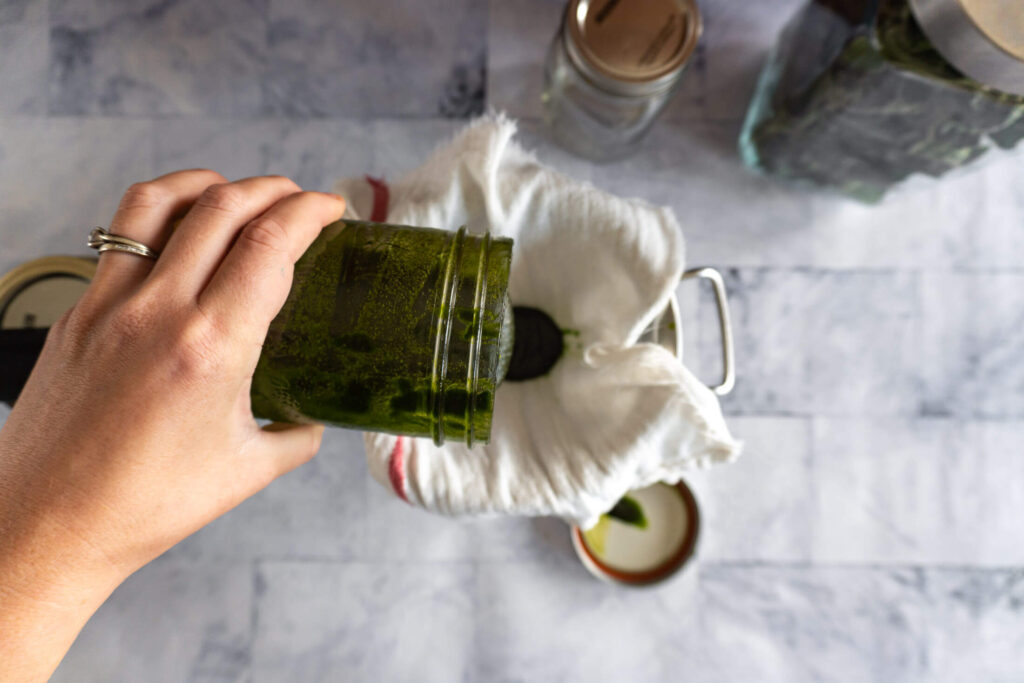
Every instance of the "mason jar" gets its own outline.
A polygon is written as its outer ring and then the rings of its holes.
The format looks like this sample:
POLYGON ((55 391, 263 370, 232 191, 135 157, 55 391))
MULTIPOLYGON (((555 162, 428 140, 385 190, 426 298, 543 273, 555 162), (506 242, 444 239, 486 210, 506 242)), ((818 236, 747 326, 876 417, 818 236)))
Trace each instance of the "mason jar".
POLYGON ((545 121, 555 140, 569 150, 589 159, 604 161, 625 157, 636 150, 644 135, 675 92, 686 65, 695 48, 702 29, 700 14, 694 0, 615 0, 599 3, 588 0, 569 0, 562 23, 550 47, 545 64, 543 101, 545 121))
POLYGON ((495 390, 505 373, 512 337, 507 291, 512 247, 511 239, 424 228, 343 220, 327 226, 295 266, 294 283, 280 314, 272 321, 252 382, 252 409, 257 417, 293 422, 322 422, 344 427, 428 437, 439 445, 452 438, 471 444, 489 441, 495 390))
POLYGON ((49 329, 75 304, 88 287, 97 268, 97 259, 72 256, 48 256, 20 264, 0 277, 0 402, 13 405, 27 381, 44 345, 49 329))
POLYGON ((1024 137, 1024 28, 1022 3, 988 0, 811 0, 796 14, 783 31, 764 68, 740 138, 740 152, 746 164, 762 172, 839 191, 866 202, 877 202, 891 187, 912 176, 938 177, 967 165, 997 149, 1011 149, 1024 137))

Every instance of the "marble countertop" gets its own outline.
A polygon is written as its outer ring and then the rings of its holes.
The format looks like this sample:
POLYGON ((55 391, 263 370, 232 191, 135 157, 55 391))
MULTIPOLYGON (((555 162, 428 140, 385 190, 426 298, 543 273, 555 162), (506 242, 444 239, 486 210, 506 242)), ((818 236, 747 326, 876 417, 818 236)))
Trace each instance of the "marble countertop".
MULTIPOLYGON (((724 402, 734 432, 748 443, 740 462, 693 477, 706 519, 700 564, 681 580, 645 592, 613 588, 593 580, 572 555, 567 528, 560 521, 511 519, 455 522, 419 513, 388 495, 367 475, 359 435, 330 429, 319 457, 181 544, 129 579, 89 623, 54 678, 58 681, 985 681, 1024 680, 1024 313, 1024 161, 1005 157, 943 183, 898 194, 877 208, 798 191, 748 173, 738 163, 734 141, 759 65, 796 0, 703 0, 706 34, 680 92, 638 156, 618 164, 594 167, 548 144, 538 121, 541 61, 562 7, 560 0, 391 0, 369 3, 298 0, 167 0, 121 3, 92 0, 0 0, 0 270, 45 253, 83 253, 87 229, 107 223, 126 185, 173 169, 207 165, 231 177, 282 172, 310 189, 328 189, 339 176, 368 173, 391 176, 414 166, 470 117, 492 106, 521 120, 521 139, 547 163, 608 190, 671 205, 685 228, 689 264, 721 268, 730 289, 739 364, 738 387, 724 402)), ((689 353, 698 373, 713 376, 717 361, 713 306, 696 291, 682 290, 689 353)))

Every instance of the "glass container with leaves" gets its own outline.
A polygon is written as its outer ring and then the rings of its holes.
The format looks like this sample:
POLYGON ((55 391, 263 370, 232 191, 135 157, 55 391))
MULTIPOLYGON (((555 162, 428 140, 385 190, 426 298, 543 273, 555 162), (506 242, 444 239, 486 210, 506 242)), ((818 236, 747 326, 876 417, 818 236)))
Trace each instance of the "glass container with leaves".
POLYGON ((785 28, 763 71, 740 138, 740 150, 746 164, 767 173, 832 188, 867 202, 878 201, 892 186, 915 174, 937 177, 976 160, 994 148, 1012 149, 1024 136, 1024 13, 1018 3, 993 0, 810 0, 785 28))

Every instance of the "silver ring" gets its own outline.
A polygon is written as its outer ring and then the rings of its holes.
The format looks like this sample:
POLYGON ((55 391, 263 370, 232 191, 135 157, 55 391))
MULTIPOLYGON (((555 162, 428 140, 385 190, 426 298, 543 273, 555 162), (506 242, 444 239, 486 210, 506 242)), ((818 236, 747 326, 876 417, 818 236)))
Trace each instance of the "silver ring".
POLYGON ((90 233, 87 245, 101 253, 112 250, 119 251, 149 258, 154 260, 158 258, 158 253, 141 243, 126 237, 110 233, 102 227, 96 227, 90 233))

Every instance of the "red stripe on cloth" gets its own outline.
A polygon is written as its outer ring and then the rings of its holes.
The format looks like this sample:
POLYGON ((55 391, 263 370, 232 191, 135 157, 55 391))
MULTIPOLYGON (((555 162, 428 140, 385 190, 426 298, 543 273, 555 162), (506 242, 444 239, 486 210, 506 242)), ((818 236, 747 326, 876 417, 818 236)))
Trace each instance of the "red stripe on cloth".
MULTIPOLYGON (((406 491, 405 448, 406 437, 398 436, 388 462, 388 473, 390 482, 396 494, 405 502, 410 503, 406 491)), ((368 176, 364 176, 373 191, 373 203, 370 217, 370 221, 381 222, 386 220, 389 207, 390 194, 388 184, 382 179, 368 176)))
POLYGON ((389 458, 388 469, 389 478, 392 486, 396 494, 403 500, 408 503, 410 502, 406 493, 406 481, 405 460, 404 458, 406 437, 399 436, 396 441, 395 445, 389 458))
POLYGON ((386 220, 389 207, 389 188, 386 182, 381 178, 376 178, 366 175, 366 180, 370 185, 373 191, 373 204, 371 212, 370 220, 376 222, 382 222, 386 220))

